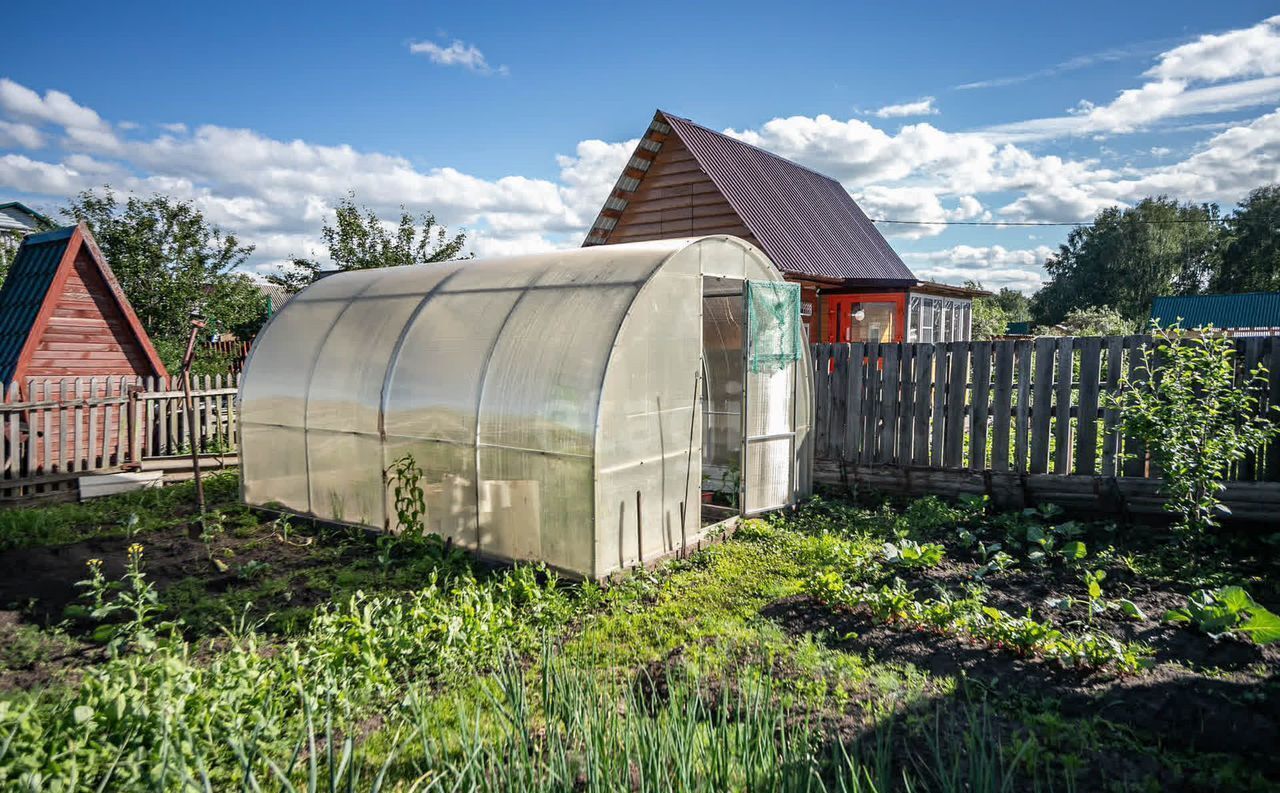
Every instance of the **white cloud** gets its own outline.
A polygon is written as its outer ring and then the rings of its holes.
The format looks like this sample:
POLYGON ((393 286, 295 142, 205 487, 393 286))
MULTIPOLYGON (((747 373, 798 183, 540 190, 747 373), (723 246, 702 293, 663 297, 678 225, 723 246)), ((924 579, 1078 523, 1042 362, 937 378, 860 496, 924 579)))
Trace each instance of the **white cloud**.
POLYGON ((892 118, 929 115, 936 115, 940 112, 934 105, 934 97, 930 96, 917 101, 884 106, 870 113, 879 118, 892 118))
POLYGON ((962 283, 967 280, 978 280, 987 288, 995 290, 1007 287, 1026 292, 1034 291, 1045 279, 1042 264, 1055 250, 1043 245, 1028 249, 1008 249, 1000 245, 984 246, 958 245, 940 250, 902 253, 902 257, 917 275, 925 279, 953 283, 962 283))
POLYGON ((1151 55, 1170 42, 1166 40, 1142 42, 1070 58, 1046 68, 1018 74, 970 82, 955 86, 956 90, 967 90, 1002 87, 1054 76, 1067 72, 1083 69, 1102 63, 1107 63, 1151 55))
POLYGON ((93 110, 78 104, 62 91, 48 90, 42 98, 38 93, 7 78, 0 78, 0 108, 12 117, 38 124, 49 124, 61 127, 72 142, 104 149, 117 147, 118 141, 110 126, 93 110))
POLYGON ((170 123, 162 123, 158 126, 163 130, 173 134, 182 135, 186 134, 188 132, 188 128, 186 124, 181 122, 172 122, 170 123))
POLYGON ((1217 35, 1205 35, 1190 43, 1177 47, 1162 54, 1157 65, 1146 73, 1161 80, 1209 81, 1280 74, 1280 14, 1263 21, 1254 26, 1217 35))
POLYGON ((0 148, 11 148, 38 149, 44 146, 44 138, 39 129, 29 124, 14 122, 0 121, 0 148))
POLYGON ((481 50, 473 44, 466 43, 455 39, 448 47, 429 41, 413 42, 408 46, 411 53, 425 56, 434 63, 445 66, 459 66, 476 73, 487 75, 493 74, 505 76, 509 73, 508 68, 504 65, 494 68, 490 66, 481 50))

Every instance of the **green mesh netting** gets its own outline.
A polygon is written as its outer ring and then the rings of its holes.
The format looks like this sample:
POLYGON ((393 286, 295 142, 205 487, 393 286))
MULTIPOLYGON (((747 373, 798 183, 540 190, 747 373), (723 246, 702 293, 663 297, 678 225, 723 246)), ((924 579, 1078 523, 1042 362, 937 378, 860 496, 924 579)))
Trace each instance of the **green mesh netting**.
POLYGON ((801 359, 800 285, 782 282, 747 281, 748 365, 752 373, 772 373, 801 359))

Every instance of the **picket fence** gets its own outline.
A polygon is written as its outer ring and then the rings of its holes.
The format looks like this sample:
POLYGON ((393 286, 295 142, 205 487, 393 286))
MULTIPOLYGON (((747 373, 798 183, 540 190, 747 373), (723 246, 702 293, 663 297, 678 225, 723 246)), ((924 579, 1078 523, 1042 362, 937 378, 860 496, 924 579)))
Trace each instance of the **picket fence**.
MULTIPOLYGON (((1160 509, 1159 476, 1138 441, 1123 435, 1116 410, 1104 408, 1103 395, 1115 392, 1124 378, 1143 375, 1139 357, 1152 340, 1147 336, 1064 337, 976 342, 814 345, 816 470, 820 480, 862 481, 880 488, 911 493, 986 493, 998 501, 1027 504, 1050 498, 1106 512, 1120 507, 1144 513, 1160 509)), ((1275 443, 1232 467, 1229 503, 1242 503, 1242 517, 1272 515, 1280 501, 1280 443, 1275 443)), ((1280 338, 1237 338, 1237 377, 1263 363, 1269 371, 1259 410, 1280 406, 1280 338)))
POLYGON ((182 471, 188 464, 191 446, 194 442, 211 469, 234 463, 236 430, 234 402, 239 375, 193 377, 193 413, 187 413, 181 378, 92 377, 55 380, 34 379, 0 388, 0 435, 4 452, 0 462, 0 504, 75 496, 81 476, 99 473, 136 470, 182 471))

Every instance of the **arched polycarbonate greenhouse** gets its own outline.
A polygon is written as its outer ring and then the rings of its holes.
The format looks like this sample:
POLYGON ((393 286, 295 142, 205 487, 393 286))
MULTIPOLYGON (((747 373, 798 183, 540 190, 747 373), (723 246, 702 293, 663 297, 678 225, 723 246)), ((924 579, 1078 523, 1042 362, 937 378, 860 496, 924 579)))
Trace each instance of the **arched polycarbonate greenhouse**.
POLYGON ((721 518, 785 507, 810 491, 812 372, 800 327, 798 287, 788 284, 760 251, 735 237, 721 237, 601 246, 552 253, 343 273, 323 279, 296 295, 260 333, 244 372, 239 400, 243 493, 246 503, 330 521, 398 531, 392 468, 408 454, 421 470, 425 528, 488 556, 541 561, 575 575, 596 577, 682 550, 721 518))

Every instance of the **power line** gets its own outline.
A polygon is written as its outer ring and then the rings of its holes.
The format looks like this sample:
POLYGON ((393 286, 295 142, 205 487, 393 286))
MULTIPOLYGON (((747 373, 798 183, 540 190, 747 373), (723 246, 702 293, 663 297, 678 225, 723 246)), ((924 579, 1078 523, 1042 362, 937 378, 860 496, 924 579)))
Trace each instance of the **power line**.
MULTIPOLYGON (((875 223, 921 225, 966 226, 1089 226, 1094 225, 1095 221, 1078 221, 1074 222, 1062 221, 935 221, 913 220, 883 219, 870 219, 875 223)), ((1191 223, 1224 223, 1226 218, 1201 218, 1199 219, 1140 220, 1132 220, 1126 219, 1123 223, 1135 223, 1147 225, 1161 225, 1191 223)))

